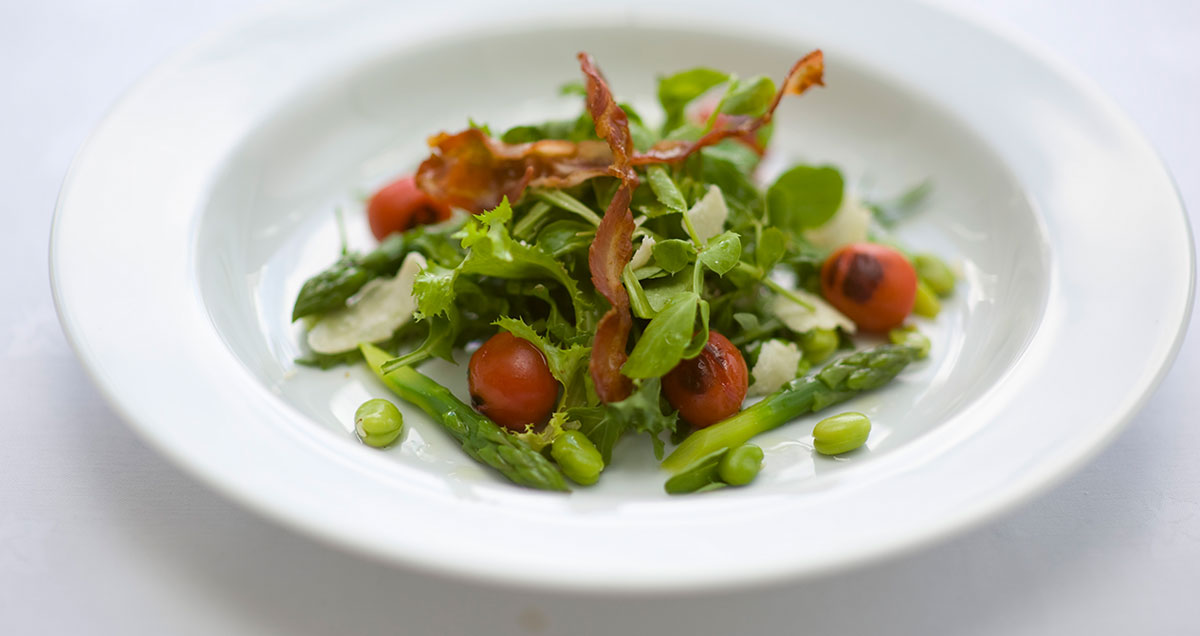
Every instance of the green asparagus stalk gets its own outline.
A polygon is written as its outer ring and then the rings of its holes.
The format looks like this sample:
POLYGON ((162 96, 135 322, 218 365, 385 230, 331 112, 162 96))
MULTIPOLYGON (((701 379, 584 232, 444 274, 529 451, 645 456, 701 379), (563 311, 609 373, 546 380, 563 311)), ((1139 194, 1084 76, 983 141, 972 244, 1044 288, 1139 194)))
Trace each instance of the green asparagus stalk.
POLYGON ((458 225, 447 224, 435 226, 422 226, 403 233, 394 233, 386 238, 373 250, 364 254, 351 252, 345 254, 330 267, 307 280, 300 289, 293 308, 292 321, 312 315, 319 315, 345 306, 347 301, 369 281, 378 277, 395 276, 408 252, 417 251, 446 265, 452 265, 461 259, 461 250, 456 247, 457 242, 448 239, 449 233, 458 225))
POLYGON ((370 273, 359 265, 354 255, 347 255, 340 259, 332 266, 307 280, 302 287, 293 308, 292 321, 308 316, 319 314, 345 306, 347 300, 366 284, 372 277, 370 273))
POLYGON ((395 275, 411 246, 406 234, 396 233, 388 237, 374 250, 366 254, 346 253, 332 266, 308 279, 301 288, 293 308, 293 321, 306 316, 319 314, 343 307, 349 299, 374 277, 395 275))
POLYGON ((850 398, 860 392, 877 388, 889 382, 911 362, 920 357, 918 348, 902 345, 883 345, 853 354, 830 364, 814 375, 795 379, 760 402, 723 421, 691 434, 662 462, 663 468, 676 473, 699 459, 722 449, 740 446, 759 434, 778 427, 805 413, 817 411, 850 398))
POLYGON ((492 467, 514 483, 544 490, 569 491, 561 473, 548 459, 457 398, 448 389, 408 366, 403 366, 386 373, 381 369, 392 357, 389 353, 369 344, 361 344, 360 349, 369 367, 398 396, 420 408, 441 425, 459 442, 466 453, 478 461, 492 467))

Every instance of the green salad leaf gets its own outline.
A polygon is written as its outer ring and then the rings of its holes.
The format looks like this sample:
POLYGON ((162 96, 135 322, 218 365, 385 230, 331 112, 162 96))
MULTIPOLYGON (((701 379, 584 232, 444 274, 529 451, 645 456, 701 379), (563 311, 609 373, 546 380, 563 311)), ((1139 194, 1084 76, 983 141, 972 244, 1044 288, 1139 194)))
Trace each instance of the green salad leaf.
POLYGON ((667 170, 661 165, 653 165, 648 167, 646 172, 649 185, 661 204, 669 211, 681 213, 687 210, 687 204, 682 194, 667 170))
POLYGON ((668 272, 673 274, 683 270, 696 259, 697 251, 693 242, 680 239, 668 239, 654 243, 652 252, 655 264, 668 272))
POLYGON ((550 278, 556 280, 570 291, 575 292, 577 288, 576 282, 556 259, 538 248, 521 243, 511 238, 505 225, 512 219, 512 210, 506 197, 496 208, 476 216, 466 224, 460 234, 462 247, 468 250, 467 255, 459 267, 461 273, 478 274, 502 278, 522 279, 550 278))
POLYGON ((640 281, 630 268, 626 267, 622 274, 622 280, 623 284, 626 288, 630 301, 630 308, 634 316, 645 319, 649 319, 657 315, 657 311, 654 307, 650 305, 649 300, 640 281))
POLYGON ((415 278, 413 295, 417 302, 418 311, 428 317, 447 314, 454 305, 456 296, 455 285, 460 269, 456 267, 446 267, 434 262, 429 262, 426 266, 415 278))
POLYGON ((727 231, 708 240, 708 245, 699 254, 699 260, 709 269, 722 276, 728 272, 738 263, 742 250, 740 235, 732 231, 727 231))
POLYGON ((771 223, 778 227, 785 228, 797 233, 805 229, 818 227, 830 219, 841 205, 844 189, 844 181, 840 172, 833 167, 798 165, 781 174, 767 191, 767 206, 771 223))
POLYGON ((702 149, 689 163, 695 179, 705 191, 710 183, 720 188, 730 214, 726 226, 741 233, 762 219, 765 206, 763 193, 755 184, 750 176, 758 162, 758 156, 743 145, 729 139, 714 146, 702 149), (736 145, 740 150, 732 148, 736 145))
POLYGON ((636 381, 633 393, 624 400, 600 406, 567 409, 567 419, 578 422, 582 433, 590 439, 600 452, 606 464, 610 462, 614 445, 626 432, 645 433, 651 437, 656 458, 661 458, 665 447, 662 437, 664 433, 669 436, 674 430, 678 422, 677 413, 662 407, 661 380, 657 377, 636 381))
POLYGON ((541 452, 553 443, 556 438, 567 430, 568 421, 565 411, 558 411, 553 414, 548 422, 540 428, 528 425, 523 432, 510 434, 529 445, 534 451, 541 452))
POLYGON ((403 366, 414 366, 429 359, 436 357, 454 363, 453 355, 461 325, 461 313, 453 306, 446 314, 424 318, 419 323, 427 326, 427 335, 420 345, 411 351, 387 363, 383 368, 387 371, 403 366))
MULTIPOLYGON (((505 294, 514 297, 522 297, 526 300, 537 299, 541 303, 524 303, 518 307, 513 312, 538 317, 528 324, 537 331, 545 331, 560 343, 577 343, 580 338, 580 330, 561 313, 559 300, 549 287, 539 282, 527 281, 508 281, 505 285, 505 294), (549 309, 544 313, 534 308, 539 304, 549 309)), ((497 312, 497 319, 502 318, 510 312, 510 307, 497 312)), ((587 326, 581 321, 582 326, 587 326)))
POLYGON ((663 128, 664 135, 684 124, 684 109, 691 102, 715 87, 727 81, 730 77, 727 73, 707 68, 695 68, 658 79, 658 99, 666 117, 663 128))
POLYGON ((535 237, 537 233, 553 216, 554 207, 543 201, 537 201, 532 205, 528 206, 524 213, 517 216, 517 221, 513 224, 511 232, 512 237, 520 241, 528 241, 535 237))
POLYGON ((760 228, 758 228, 758 235, 754 250, 755 264, 764 271, 769 271, 787 254, 787 235, 777 227, 760 228))
POLYGON ((524 125, 516 126, 505 131, 500 138, 504 143, 513 144, 529 143, 547 139, 559 139, 571 141, 579 141, 591 139, 596 139, 592 119, 586 112, 572 120, 556 120, 534 125, 524 125))
POLYGON ((571 252, 585 250, 590 246, 595 233, 595 228, 589 224, 574 220, 564 219, 551 222, 542 229, 537 236, 536 245, 556 258, 560 258, 571 252))
MULTIPOLYGON (((761 161, 761 157, 751 148, 742 143, 732 140, 725 140, 715 145, 702 149, 701 154, 705 161, 722 161, 730 163, 739 176, 738 187, 732 189, 752 198, 756 198, 761 195, 758 188, 753 182, 751 176, 761 161)), ((727 189, 723 185, 721 190, 727 189)))
POLYGON ((551 253, 536 245, 530 245, 517 241, 510 236, 506 225, 512 218, 511 207, 506 197, 496 208, 471 218, 455 236, 461 237, 461 246, 468 252, 457 267, 449 268, 432 262, 417 277, 414 283, 414 293, 419 311, 426 316, 444 315, 455 301, 456 282, 461 274, 472 274, 505 279, 552 279, 561 284, 567 291, 576 310, 578 321, 588 309, 575 279, 551 253))
POLYGON ((664 375, 679 363, 692 340, 695 329, 697 311, 702 301, 694 291, 683 291, 674 296, 649 323, 622 368, 622 374, 632 378, 650 378, 664 375))
POLYGON ((647 300, 653 309, 655 313, 659 312, 675 297, 681 292, 692 289, 693 275, 688 271, 681 271, 671 276, 650 281, 643 285, 647 300))
POLYGON ((732 115, 741 115, 757 117, 765 113, 776 93, 776 87, 774 82, 771 78, 764 76, 756 76, 746 80, 737 80, 721 102, 720 112, 732 115))
POLYGON ((576 214, 594 226, 600 225, 601 217, 594 211, 575 197, 563 190, 547 189, 532 189, 529 194, 538 199, 557 208, 576 214))

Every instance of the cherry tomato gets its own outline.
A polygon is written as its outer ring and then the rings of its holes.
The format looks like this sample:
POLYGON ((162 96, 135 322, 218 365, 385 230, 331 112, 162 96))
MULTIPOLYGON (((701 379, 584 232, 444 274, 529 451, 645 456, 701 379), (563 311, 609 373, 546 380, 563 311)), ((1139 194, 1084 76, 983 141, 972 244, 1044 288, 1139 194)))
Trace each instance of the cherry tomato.
POLYGON ((558 383, 550 372, 542 352, 530 342, 503 331, 491 337, 472 356, 469 363, 469 391, 473 406, 480 412, 500 425, 516 431, 523 431, 528 424, 539 425, 547 420, 554 408, 558 393, 558 383))
POLYGON ((698 357, 688 360, 683 360, 663 378, 663 392, 671 406, 678 410, 683 419, 697 428, 702 428, 720 421, 738 412, 747 392, 749 373, 743 355, 725 336, 710 330, 709 339, 698 357))
POLYGON ((869 243, 854 243, 838 249, 823 264, 821 272, 821 286, 823 297, 865 331, 886 331, 901 324, 913 308, 917 286, 917 275, 914 268, 901 253, 890 247, 869 243))
POLYGON ((409 175, 401 178, 387 185, 374 194, 369 201, 367 206, 368 220, 372 233, 380 241, 393 232, 402 232, 419 225, 434 223, 448 219, 451 213, 449 207, 436 201, 416 186, 413 176, 409 175))

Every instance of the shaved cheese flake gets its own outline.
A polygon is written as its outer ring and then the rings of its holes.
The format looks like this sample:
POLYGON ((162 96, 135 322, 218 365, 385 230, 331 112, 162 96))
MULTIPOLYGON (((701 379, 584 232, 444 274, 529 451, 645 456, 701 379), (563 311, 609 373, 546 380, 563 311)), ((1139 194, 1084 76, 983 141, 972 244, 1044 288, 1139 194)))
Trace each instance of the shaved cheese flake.
POLYGON ((771 394, 789 381, 796 377, 798 366, 802 357, 802 353, 796 344, 776 339, 772 339, 765 342, 762 346, 755 364, 751 372, 754 378, 754 383, 748 388, 748 395, 754 396, 771 394))
POLYGON ((867 241, 872 213, 856 196, 848 194, 843 197, 841 205, 835 214, 824 225, 804 232, 805 238, 818 247, 832 250, 847 244, 867 241))
POLYGON ((308 346, 318 354, 334 354, 350 351, 363 342, 372 343, 383 341, 391 337, 396 330, 411 318, 417 304, 413 296, 413 286, 416 275, 427 265, 424 257, 418 253, 412 252, 406 255, 396 276, 389 278, 377 278, 365 284, 346 307, 327 314, 318 321, 307 334, 308 346))
POLYGON ((654 237, 645 236, 632 256, 629 263, 629 267, 631 271, 642 267, 648 264, 652 256, 652 249, 655 243, 654 237))
POLYGON ((722 233, 728 216, 728 208, 719 186, 711 185, 705 195, 686 213, 692 225, 701 244, 706 244, 708 240, 722 233))
POLYGON ((853 322, 818 295, 802 290, 792 291, 797 297, 813 306, 813 311, 782 295, 778 295, 770 301, 769 311, 773 313, 791 330, 796 333, 803 333, 815 328, 834 329, 839 327, 849 333, 854 333, 856 328, 853 322))

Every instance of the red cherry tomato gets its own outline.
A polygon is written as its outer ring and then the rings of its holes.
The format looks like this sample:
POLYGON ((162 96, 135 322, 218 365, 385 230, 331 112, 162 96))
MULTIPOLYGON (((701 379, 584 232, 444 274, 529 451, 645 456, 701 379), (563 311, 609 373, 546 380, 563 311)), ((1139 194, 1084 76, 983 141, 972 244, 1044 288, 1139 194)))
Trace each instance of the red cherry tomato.
POLYGON ((554 408, 558 393, 558 383, 550 372, 542 352, 530 342, 502 331, 487 340, 472 356, 469 363, 469 391, 473 406, 496 423, 515 431, 523 431, 528 424, 539 425, 547 420, 554 408))
POLYGON ((368 220, 372 233, 380 241, 393 232, 402 232, 419 225, 434 223, 448 219, 452 215, 449 207, 436 201, 416 186, 414 179, 410 174, 387 185, 374 194, 369 201, 367 206, 368 220))
POLYGON ((739 350, 725 336, 710 330, 709 339, 699 356, 689 360, 683 360, 663 378, 663 392, 671 406, 678 410, 683 419, 697 428, 701 428, 714 424, 738 412, 747 392, 749 375, 746 363, 739 350))
POLYGON ((821 290, 826 300, 866 331, 885 331, 900 325, 912 310, 917 289, 917 275, 914 268, 901 253, 890 247, 869 243, 855 243, 839 248, 823 264, 821 272, 821 290))

